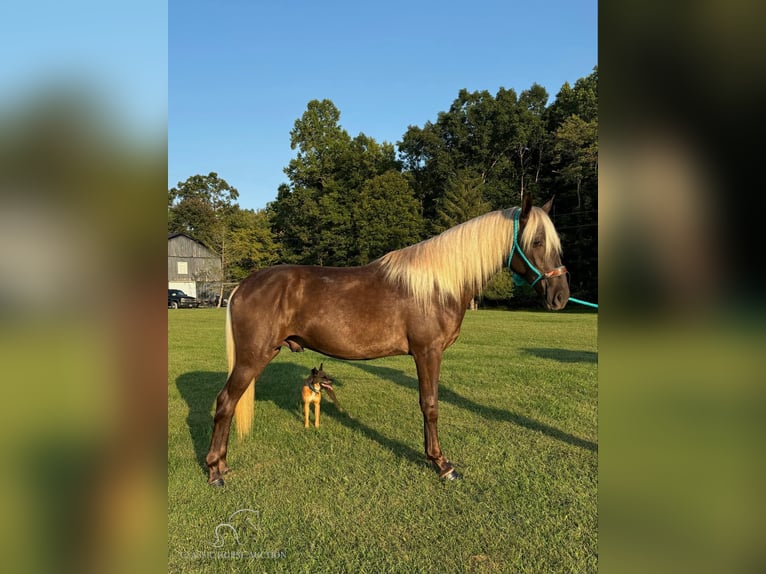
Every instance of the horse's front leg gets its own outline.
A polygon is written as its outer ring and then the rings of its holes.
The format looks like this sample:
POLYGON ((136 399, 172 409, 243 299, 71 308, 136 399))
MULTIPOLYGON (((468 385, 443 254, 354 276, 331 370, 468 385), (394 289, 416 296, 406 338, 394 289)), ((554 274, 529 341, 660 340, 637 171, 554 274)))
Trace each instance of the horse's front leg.
POLYGON ((424 445, 427 458, 438 468, 440 478, 452 480, 461 478, 450 462, 444 457, 439 444, 437 427, 438 415, 438 381, 442 356, 442 350, 427 349, 413 354, 416 364, 419 382, 420 405, 424 421, 424 445))

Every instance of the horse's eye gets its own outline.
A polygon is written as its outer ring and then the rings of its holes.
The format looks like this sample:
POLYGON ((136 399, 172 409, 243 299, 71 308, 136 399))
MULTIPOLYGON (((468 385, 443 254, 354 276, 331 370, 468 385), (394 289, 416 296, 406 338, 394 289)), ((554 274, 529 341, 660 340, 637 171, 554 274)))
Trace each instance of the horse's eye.
POLYGON ((537 240, 533 242, 533 247, 535 248, 539 248, 543 246, 543 241, 539 240, 537 240))

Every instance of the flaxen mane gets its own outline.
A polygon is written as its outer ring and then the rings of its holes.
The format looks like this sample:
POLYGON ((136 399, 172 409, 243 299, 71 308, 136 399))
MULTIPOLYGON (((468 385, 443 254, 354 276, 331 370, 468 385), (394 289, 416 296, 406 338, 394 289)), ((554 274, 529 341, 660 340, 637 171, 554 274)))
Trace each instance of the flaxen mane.
MULTIPOLYGON (((434 287, 438 294, 438 304, 442 305, 449 299, 458 299, 468 293, 479 294, 490 278, 500 270, 507 261, 513 244, 514 224, 513 215, 517 207, 488 213, 470 220, 420 243, 389 253, 378 260, 390 281, 406 285, 409 291, 419 304, 428 309, 433 303, 434 287)), ((542 208, 532 207, 528 222, 519 238, 520 247, 527 253, 538 235, 544 238, 546 250, 544 259, 548 260, 556 253, 561 253, 561 243, 550 219, 542 208)))

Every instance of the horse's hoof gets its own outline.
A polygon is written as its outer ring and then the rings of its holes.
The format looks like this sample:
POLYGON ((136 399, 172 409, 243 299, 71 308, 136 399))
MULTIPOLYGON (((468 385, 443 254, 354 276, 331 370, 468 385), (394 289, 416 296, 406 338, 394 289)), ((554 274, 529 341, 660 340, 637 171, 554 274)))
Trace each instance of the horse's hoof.
POLYGON ((210 485, 216 487, 223 487, 224 485, 224 481, 223 479, 219 477, 211 482, 209 482, 210 485))
POLYGON ((441 476, 442 479, 452 481, 462 479, 462 475, 459 473, 453 468, 441 476))

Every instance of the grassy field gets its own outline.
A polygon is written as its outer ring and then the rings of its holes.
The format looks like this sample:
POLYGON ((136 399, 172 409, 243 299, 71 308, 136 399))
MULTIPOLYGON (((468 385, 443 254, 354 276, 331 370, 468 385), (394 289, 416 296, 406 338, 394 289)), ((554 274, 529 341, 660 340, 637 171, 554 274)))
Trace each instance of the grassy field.
POLYGON ((310 352, 292 354, 285 348, 267 368, 256 385, 256 407, 253 434, 239 442, 233 432, 228 461, 232 468, 223 488, 208 487, 204 458, 209 445, 215 396, 225 382, 224 311, 213 309, 169 310, 168 405, 168 572, 283 572, 340 573, 477 572, 581 573, 597 571, 597 315, 589 313, 468 311, 459 340, 445 354, 441 373, 439 430, 442 449, 464 477, 463 481, 441 482, 424 457, 415 365, 409 356, 365 362, 342 362, 310 352), (335 381, 335 391, 346 413, 339 412, 327 397, 323 398, 321 428, 303 428, 299 389, 310 368, 321 363, 335 381))

